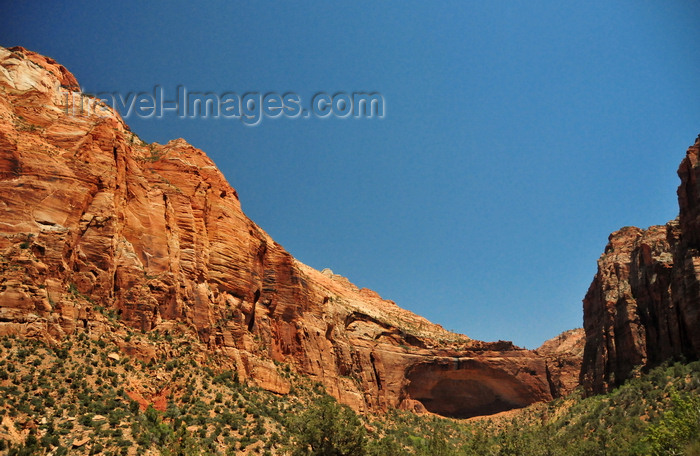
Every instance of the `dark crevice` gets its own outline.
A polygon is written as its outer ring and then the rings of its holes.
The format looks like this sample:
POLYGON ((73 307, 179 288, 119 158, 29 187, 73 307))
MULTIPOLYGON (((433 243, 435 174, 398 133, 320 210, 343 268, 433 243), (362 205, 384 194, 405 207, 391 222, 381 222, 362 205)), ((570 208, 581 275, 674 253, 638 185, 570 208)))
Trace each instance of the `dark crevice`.
POLYGON ((115 268, 112 277, 112 298, 115 298, 119 292, 118 279, 117 274, 118 276, 118 270, 119 269, 115 268))
POLYGON ((261 294, 259 288, 255 293, 252 308, 247 326, 249 332, 252 332, 254 330, 255 322, 255 316, 257 304, 260 298, 261 294))
POLYGON ((376 381, 377 382, 378 390, 382 390, 382 383, 381 378, 375 364, 375 358, 373 353, 370 353, 370 361, 376 381))
POLYGON ((549 364, 545 361, 545 369, 546 377, 549 387, 551 396, 555 399, 559 397, 559 395, 555 384, 552 378, 551 373, 549 368, 549 364))

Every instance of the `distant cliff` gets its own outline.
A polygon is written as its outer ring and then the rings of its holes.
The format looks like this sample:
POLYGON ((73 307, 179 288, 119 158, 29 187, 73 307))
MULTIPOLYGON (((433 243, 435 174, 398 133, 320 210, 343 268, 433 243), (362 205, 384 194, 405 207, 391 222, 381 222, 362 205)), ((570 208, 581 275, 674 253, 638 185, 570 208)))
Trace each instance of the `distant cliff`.
POLYGON ((589 393, 604 392, 630 378, 637 370, 652 367, 667 359, 676 358, 697 359, 700 355, 700 189, 698 185, 700 146, 700 137, 687 151, 678 171, 681 182, 678 190, 679 218, 664 225, 651 227, 645 230, 628 226, 611 234, 604 253, 598 261, 598 271, 584 299, 584 325, 586 340, 580 381, 589 393))

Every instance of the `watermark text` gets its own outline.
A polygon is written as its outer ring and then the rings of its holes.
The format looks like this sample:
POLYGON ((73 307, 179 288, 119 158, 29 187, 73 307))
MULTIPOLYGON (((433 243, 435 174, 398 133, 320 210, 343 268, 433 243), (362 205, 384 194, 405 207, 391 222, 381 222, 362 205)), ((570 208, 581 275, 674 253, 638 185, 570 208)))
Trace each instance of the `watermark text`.
POLYGON ((385 117, 385 99, 379 92, 336 92, 332 94, 324 92, 318 92, 311 97, 310 103, 306 104, 301 96, 293 92, 288 92, 281 94, 274 92, 247 92, 240 95, 234 92, 217 93, 213 92, 190 91, 185 86, 179 86, 168 95, 163 87, 157 85, 151 92, 132 92, 128 93, 106 92, 91 94, 80 92, 60 91, 65 103, 65 113, 74 116, 91 116, 108 117, 112 115, 111 110, 117 111, 124 119, 135 117, 147 119, 173 115, 179 118, 212 118, 237 119, 247 126, 259 126, 264 118, 274 119, 279 118, 298 119, 323 118, 356 118, 381 119, 385 117))

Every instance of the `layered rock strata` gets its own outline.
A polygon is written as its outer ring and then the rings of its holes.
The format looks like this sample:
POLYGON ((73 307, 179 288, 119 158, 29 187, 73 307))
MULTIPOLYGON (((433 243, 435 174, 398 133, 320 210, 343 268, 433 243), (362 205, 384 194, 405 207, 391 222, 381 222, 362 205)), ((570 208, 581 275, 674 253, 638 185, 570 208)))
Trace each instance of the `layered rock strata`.
MULTIPOLYGON (((278 371, 279 363, 287 363, 300 373, 322 382, 332 396, 362 412, 398 407, 462 417, 505 410, 552 398, 572 388, 552 367, 552 356, 521 349, 507 342, 485 343, 452 333, 329 271, 319 272, 297 261, 243 213, 237 194, 211 160, 201 151, 179 138, 166 144, 146 144, 132 133, 117 113, 80 93, 77 82, 67 70, 50 59, 21 48, 0 49, 0 334, 17 334, 55 342, 79 329, 97 337, 119 338, 105 331, 100 321, 105 313, 138 330, 166 333, 180 326, 193 334, 246 380, 283 395, 289 391, 289 384, 278 371), (75 104, 91 107, 76 111, 75 104)), ((146 357, 157 355, 115 340, 128 353, 146 357)))

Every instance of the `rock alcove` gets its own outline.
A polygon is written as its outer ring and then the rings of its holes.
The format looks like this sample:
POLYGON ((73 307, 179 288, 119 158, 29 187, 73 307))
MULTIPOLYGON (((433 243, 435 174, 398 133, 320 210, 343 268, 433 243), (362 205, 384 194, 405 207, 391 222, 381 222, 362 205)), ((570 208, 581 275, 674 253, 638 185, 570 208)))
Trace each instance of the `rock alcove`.
POLYGON ((529 387, 521 382, 514 376, 473 359, 454 358, 442 360, 437 363, 415 365, 407 376, 409 382, 405 392, 412 399, 421 402, 428 411, 442 416, 454 418, 466 418, 492 414, 529 405, 533 402, 533 394, 529 387))

